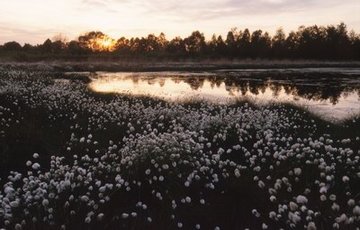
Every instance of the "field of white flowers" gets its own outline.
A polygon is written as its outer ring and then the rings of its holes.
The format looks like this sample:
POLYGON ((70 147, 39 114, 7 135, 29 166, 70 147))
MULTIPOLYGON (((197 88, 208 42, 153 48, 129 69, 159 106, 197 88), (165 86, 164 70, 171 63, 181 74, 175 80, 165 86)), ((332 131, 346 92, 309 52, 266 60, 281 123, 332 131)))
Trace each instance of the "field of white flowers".
POLYGON ((6 69, 0 69, 0 229, 236 229, 360 229, 360 118, 355 118, 340 124, 331 124, 289 105, 276 105, 257 107, 245 102, 229 105, 217 105, 209 103, 176 103, 147 98, 97 94, 89 91, 82 77, 68 75, 65 80, 60 74, 6 69))

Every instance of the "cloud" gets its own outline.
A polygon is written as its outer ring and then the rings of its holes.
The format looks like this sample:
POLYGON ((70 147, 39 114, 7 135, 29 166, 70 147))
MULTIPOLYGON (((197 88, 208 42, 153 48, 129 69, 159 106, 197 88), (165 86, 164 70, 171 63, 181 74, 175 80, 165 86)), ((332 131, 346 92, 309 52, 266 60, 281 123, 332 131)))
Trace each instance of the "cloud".
POLYGON ((148 15, 166 14, 175 20, 181 19, 186 21, 201 20, 212 20, 221 18, 225 18, 237 16, 243 16, 270 15, 290 11, 294 12, 305 11, 314 7, 328 7, 336 5, 343 5, 344 3, 337 0, 301 0, 303 1, 295 0, 232 0, 220 1, 210 0, 206 1, 186 0, 179 1, 175 0, 161 1, 163 0, 144 0, 143 5, 148 15))
POLYGON ((109 1, 92 0, 83 0, 82 3, 82 5, 94 7, 105 7, 107 6, 107 2, 109 1))
POLYGON ((39 41, 44 41, 44 36, 48 38, 55 36, 53 35, 60 33, 55 29, 38 29, 30 28, 26 29, 22 28, 18 28, 17 26, 11 25, 8 26, 0 25, 0 34, 3 34, 2 35, 0 39, 0 44, 9 41, 15 40, 23 44, 26 43, 31 43, 35 44, 40 42, 39 41))
POLYGON ((360 28, 360 21, 357 15, 360 10, 360 0, 354 0, 225 0, 98 0, 64 0, 58 1, 38 0, 10 1, 0 0, 0 42, 6 40, 22 40, 30 39, 41 43, 46 38, 55 34, 60 33, 75 37, 84 32, 94 30, 100 30, 113 36, 146 36, 146 34, 163 32, 171 36, 185 36, 198 29, 209 35, 213 33, 224 34, 231 28, 236 26, 240 28, 260 29, 272 31, 282 25, 286 31, 295 29, 301 25, 323 24, 322 25, 338 23, 342 21, 349 24, 349 28, 353 28, 359 32, 360 28))

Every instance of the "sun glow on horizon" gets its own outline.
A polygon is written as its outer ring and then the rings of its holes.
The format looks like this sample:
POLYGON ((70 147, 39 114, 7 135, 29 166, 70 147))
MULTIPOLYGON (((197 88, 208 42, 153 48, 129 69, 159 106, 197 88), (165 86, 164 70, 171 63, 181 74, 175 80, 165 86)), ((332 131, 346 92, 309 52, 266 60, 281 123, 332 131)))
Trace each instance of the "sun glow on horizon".
POLYGON ((100 39, 96 41, 96 42, 100 43, 100 47, 103 49, 101 50, 112 51, 115 49, 116 42, 115 39, 113 39, 109 37, 105 37, 105 38, 100 39))
POLYGON ((94 51, 114 51, 116 47, 116 40, 106 35, 102 35, 91 39, 88 41, 87 46, 88 48, 94 51))

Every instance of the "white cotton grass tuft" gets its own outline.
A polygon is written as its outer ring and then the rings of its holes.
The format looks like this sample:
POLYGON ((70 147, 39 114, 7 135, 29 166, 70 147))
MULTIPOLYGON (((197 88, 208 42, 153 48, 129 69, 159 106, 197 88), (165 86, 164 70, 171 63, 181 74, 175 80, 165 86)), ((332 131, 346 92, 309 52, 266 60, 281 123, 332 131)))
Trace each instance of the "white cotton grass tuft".
POLYGON ((33 163, 32 165, 32 169, 36 170, 40 169, 40 164, 38 163, 33 163))
POLYGON ((305 204, 309 201, 308 200, 305 196, 302 195, 298 195, 296 199, 296 202, 299 204, 305 204))
POLYGON ((350 180, 348 176, 343 176, 342 179, 343 182, 346 183, 350 181, 348 180, 350 180))

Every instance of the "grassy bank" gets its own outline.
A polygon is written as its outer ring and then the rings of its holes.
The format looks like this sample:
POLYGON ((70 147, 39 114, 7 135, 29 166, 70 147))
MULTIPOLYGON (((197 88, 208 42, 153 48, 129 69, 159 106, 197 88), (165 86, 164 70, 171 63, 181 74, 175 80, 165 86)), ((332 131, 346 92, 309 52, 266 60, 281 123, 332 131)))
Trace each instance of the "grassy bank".
POLYGON ((28 68, 32 70, 43 70, 66 71, 133 71, 200 71, 224 69, 259 69, 310 68, 360 68, 360 61, 336 61, 300 60, 266 60, 262 59, 228 60, 227 59, 215 60, 208 59, 206 60, 186 59, 177 61, 161 60, 134 59, 124 60, 90 60, 85 61, 69 60, 70 61, 62 60, 35 62, 10 62, 4 61, 0 62, 0 67, 28 68))

